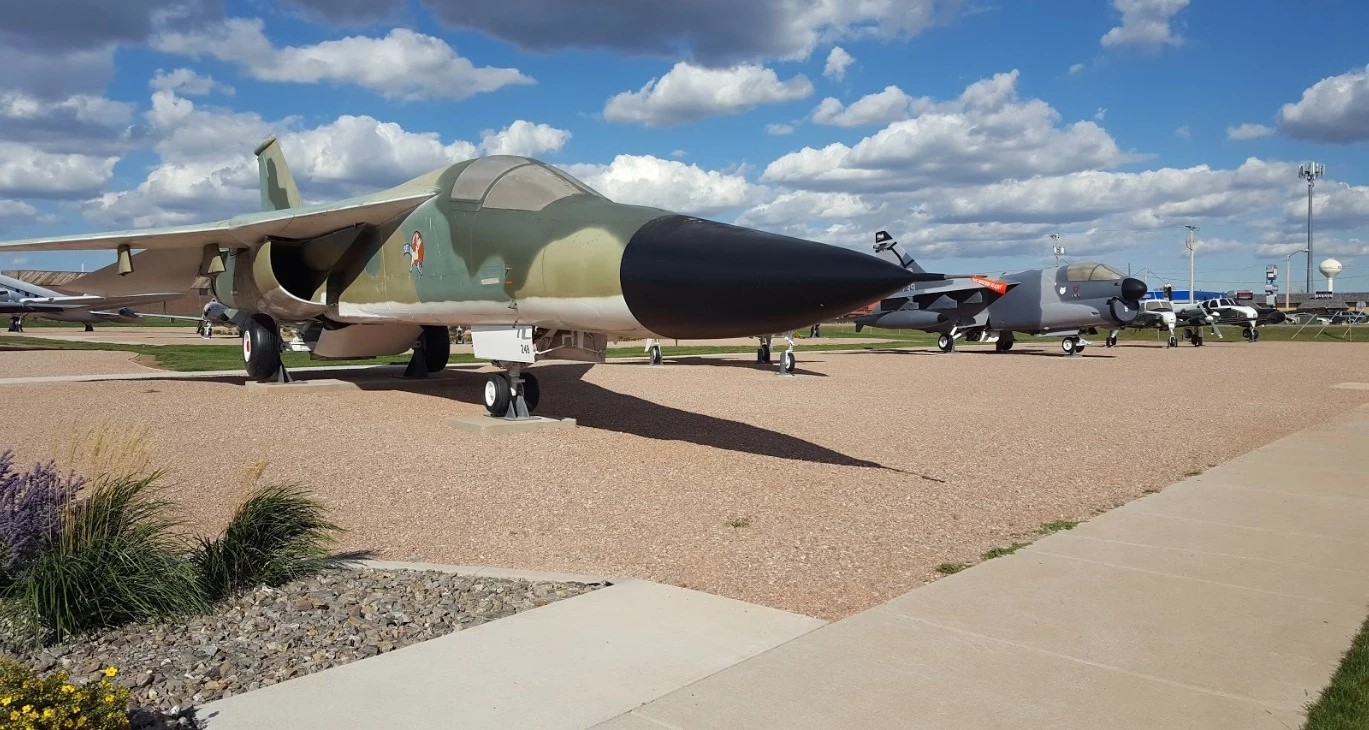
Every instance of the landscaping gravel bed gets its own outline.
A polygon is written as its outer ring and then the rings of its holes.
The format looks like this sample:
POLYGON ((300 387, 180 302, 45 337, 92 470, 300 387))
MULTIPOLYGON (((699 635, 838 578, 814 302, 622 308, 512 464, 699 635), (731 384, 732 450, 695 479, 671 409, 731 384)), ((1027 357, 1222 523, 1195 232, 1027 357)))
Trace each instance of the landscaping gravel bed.
POLYGON ((434 571, 347 569, 330 570, 321 576, 276 588, 262 587, 229 600, 211 615, 193 616, 181 622, 130 625, 21 654, 19 660, 42 672, 65 667, 74 680, 95 680, 109 664, 119 669, 116 681, 130 687, 132 705, 148 709, 135 719, 134 727, 165 726, 190 725, 188 708, 393 650, 591 591, 603 584, 524 581, 455 575, 434 571))

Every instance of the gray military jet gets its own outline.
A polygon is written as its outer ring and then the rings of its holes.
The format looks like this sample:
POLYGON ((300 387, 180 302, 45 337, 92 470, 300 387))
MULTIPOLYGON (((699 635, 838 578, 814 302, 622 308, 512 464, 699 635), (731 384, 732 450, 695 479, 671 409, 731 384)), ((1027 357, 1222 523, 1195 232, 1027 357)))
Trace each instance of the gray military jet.
MULTIPOLYGON (((1148 291, 1145 283, 1100 263, 1083 263, 1024 271, 995 278, 982 275, 956 276, 946 283, 914 283, 882 300, 874 312, 856 318, 857 331, 864 326, 915 329, 939 333, 938 348, 944 352, 954 351, 956 339, 994 342, 999 353, 1012 349, 1015 333, 1062 337, 1061 349, 1068 355, 1079 355, 1089 343, 1081 336, 1096 333, 1098 327, 1117 328, 1134 322, 1140 311, 1140 300, 1148 291)), ((915 273, 924 271, 884 230, 876 234, 875 253, 915 273)))

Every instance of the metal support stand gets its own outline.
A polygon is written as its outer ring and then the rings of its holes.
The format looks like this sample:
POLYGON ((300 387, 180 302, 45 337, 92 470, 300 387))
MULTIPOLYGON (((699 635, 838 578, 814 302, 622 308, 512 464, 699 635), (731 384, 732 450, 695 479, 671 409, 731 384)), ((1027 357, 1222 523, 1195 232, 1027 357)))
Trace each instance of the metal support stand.
POLYGON ((506 376, 510 383, 511 397, 509 406, 503 418, 509 420, 527 419, 531 417, 524 396, 524 382, 521 376, 522 367, 517 364, 508 369, 506 376))
POLYGON ((429 371, 427 366, 426 349, 424 345, 424 338, 420 337, 413 347, 413 352, 404 372, 402 377, 408 379, 425 379, 429 377, 429 371))

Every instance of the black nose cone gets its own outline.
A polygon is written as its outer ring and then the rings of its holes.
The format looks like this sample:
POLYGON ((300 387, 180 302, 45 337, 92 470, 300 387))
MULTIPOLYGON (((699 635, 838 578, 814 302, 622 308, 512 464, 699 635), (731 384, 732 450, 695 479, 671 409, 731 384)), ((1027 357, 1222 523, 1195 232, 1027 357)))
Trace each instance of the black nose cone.
POLYGON ((848 313, 910 284, 915 277, 904 269, 872 256, 825 244, 679 215, 668 215, 650 221, 637 231, 624 250, 620 272, 623 295, 629 310, 645 328, 666 338, 691 339, 731 337, 777 333, 809 326, 818 321, 848 313))
POLYGON ((1122 281, 1121 288, 1121 295, 1123 299, 1132 302, 1139 302, 1143 296, 1147 293, 1148 288, 1144 281, 1135 278, 1127 277, 1122 281))

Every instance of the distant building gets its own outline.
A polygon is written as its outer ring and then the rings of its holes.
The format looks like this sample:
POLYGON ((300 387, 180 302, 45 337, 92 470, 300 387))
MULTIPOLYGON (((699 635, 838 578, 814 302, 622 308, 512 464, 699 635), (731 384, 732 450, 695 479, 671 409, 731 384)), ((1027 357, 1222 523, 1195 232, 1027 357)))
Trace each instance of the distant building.
MULTIPOLYGON (((1338 291, 1331 294, 1329 298, 1317 298, 1306 293, 1289 293, 1288 297, 1289 305, 1288 309, 1294 311, 1314 312, 1319 314, 1334 313, 1346 310, 1355 310, 1359 302, 1369 303, 1369 292, 1344 292, 1338 291)), ((1278 295, 1278 307, 1283 308, 1284 300, 1283 295, 1278 295)))
MULTIPOLYGON (((135 308, 138 312, 152 314, 168 314, 192 316, 202 315, 204 305, 209 302, 213 295, 211 290, 209 277, 199 276, 192 282, 192 286, 182 297, 165 302, 141 305, 135 308)), ((26 270, 7 270, 0 273, 7 276, 35 285, 72 295, 84 294, 78 284, 73 283, 86 272, 26 270)))

